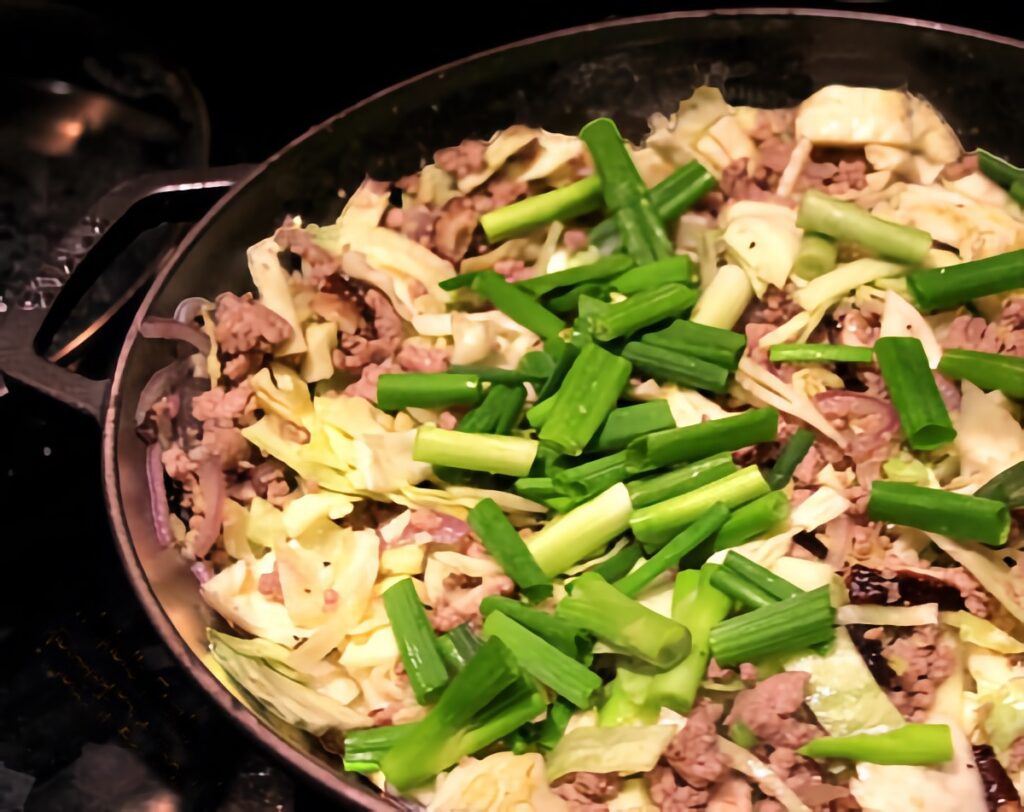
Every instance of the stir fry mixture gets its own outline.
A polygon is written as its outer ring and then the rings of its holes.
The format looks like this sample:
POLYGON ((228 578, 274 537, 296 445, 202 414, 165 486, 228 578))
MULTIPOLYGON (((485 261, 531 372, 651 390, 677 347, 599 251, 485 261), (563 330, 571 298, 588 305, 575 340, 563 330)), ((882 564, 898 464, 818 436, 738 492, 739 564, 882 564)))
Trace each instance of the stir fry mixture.
POLYGON ((145 439, 156 537, 189 560, 211 614, 209 666, 258 713, 281 729, 318 738, 345 771, 362 774, 388 794, 438 810, 1019 810, 1024 780, 1024 445, 1024 171, 981 149, 969 154, 929 102, 901 91, 829 85, 792 110, 730 107, 716 89, 700 88, 634 146, 604 117, 567 136, 519 125, 436 152, 433 163, 393 183, 365 180, 330 225, 290 220, 247 253, 256 292, 183 301, 173 318, 146 320, 143 335, 176 341, 184 352, 145 387, 136 416, 145 439))

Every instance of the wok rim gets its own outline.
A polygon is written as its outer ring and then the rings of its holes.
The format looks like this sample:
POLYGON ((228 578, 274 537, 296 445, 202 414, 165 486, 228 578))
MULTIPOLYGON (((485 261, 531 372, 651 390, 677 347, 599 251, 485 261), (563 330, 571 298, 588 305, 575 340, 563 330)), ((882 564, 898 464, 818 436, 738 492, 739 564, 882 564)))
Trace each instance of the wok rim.
POLYGON ((102 417, 102 481, 107 512, 126 575, 147 617, 164 644, 199 687, 242 730, 290 768, 335 797, 375 811, 395 809, 369 788, 349 784, 336 772, 282 740, 235 697, 192 652, 164 610, 156 596, 136 552, 118 482, 117 451, 118 413, 122 396, 122 376, 128 358, 139 336, 139 324, 168 277, 176 271, 182 257, 202 234, 215 223, 221 213, 256 178, 313 135, 340 122, 353 113, 400 90, 493 55, 598 30, 682 19, 700 19, 710 17, 799 17, 848 20, 943 32, 959 37, 976 39, 1024 50, 1024 41, 967 27, 904 16, 855 11, 793 7, 762 7, 670 11, 583 24, 529 37, 464 56, 385 87, 306 130, 262 162, 254 165, 252 172, 229 191, 188 231, 154 278, 122 343, 102 417))

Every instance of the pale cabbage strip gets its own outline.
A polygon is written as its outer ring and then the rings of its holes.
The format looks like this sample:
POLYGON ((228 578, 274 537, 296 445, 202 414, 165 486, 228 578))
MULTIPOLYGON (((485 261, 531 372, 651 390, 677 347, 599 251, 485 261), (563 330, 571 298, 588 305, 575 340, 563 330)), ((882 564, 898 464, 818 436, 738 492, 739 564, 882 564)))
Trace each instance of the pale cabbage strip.
POLYGON ((247 251, 248 264, 251 277, 259 293, 260 302, 287 322, 292 329, 291 336, 274 348, 274 355, 279 356, 289 355, 305 352, 306 346, 303 329, 297 315, 289 283, 288 273, 281 264, 279 257, 281 247, 272 236, 251 246, 247 251))
POLYGON ((885 295, 885 306, 880 327, 879 337, 910 337, 918 339, 921 343, 931 369, 937 368, 942 355, 942 348, 931 327, 919 311, 905 299, 894 291, 887 291, 885 295))
POLYGON ((1015 576, 1016 568, 1009 567, 1003 559, 1007 551, 974 545, 962 545, 942 535, 929 533, 928 537, 944 552, 971 574, 989 594, 993 596, 1017 621, 1024 623, 1024 606, 1018 596, 1018 590, 1024 591, 1024 587, 1019 576, 1015 576))

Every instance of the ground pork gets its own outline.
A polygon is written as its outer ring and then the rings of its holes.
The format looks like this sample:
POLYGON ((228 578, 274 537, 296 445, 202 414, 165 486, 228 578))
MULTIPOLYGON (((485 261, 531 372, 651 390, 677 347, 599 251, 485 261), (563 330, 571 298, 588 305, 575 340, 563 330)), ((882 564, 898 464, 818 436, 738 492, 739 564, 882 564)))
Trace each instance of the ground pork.
POLYGON ((978 316, 963 315, 956 317, 950 325, 942 342, 944 349, 962 349, 1019 356, 1024 356, 1024 297, 1011 297, 1004 303, 1002 311, 998 319, 991 323, 978 316))
POLYGON ((191 402, 192 414, 197 421, 204 422, 212 420, 224 425, 250 425, 254 420, 256 406, 251 387, 246 381, 238 386, 228 390, 218 385, 193 397, 191 402))
POLYGON ((834 801, 849 797, 849 790, 843 787, 825 783, 820 769, 812 760, 798 755, 794 748, 780 747, 773 750, 768 757, 768 762, 771 767, 800 798, 809 806, 816 809, 826 808, 834 801))
POLYGON ((377 396, 377 382, 380 374, 389 374, 401 372, 401 368, 392 361, 388 360, 382 363, 370 363, 362 369, 359 379, 345 388, 343 394, 350 397, 361 397, 375 404, 377 396))
POLYGON ((432 247, 435 252, 449 261, 457 263, 464 257, 471 244, 474 232, 479 221, 479 213, 474 207, 472 199, 463 197, 457 197, 450 200, 443 206, 434 223, 434 238, 432 247))
POLYGON ((517 259, 504 259, 495 263, 494 270, 505 278, 508 282, 515 282, 530 278, 536 274, 536 268, 527 265, 523 260, 517 259))
POLYGON ((344 334, 340 337, 339 346, 332 354, 332 359, 336 368, 346 370, 360 370, 371 364, 381 364, 394 356, 402 340, 403 334, 402 322, 387 296, 375 289, 368 289, 364 297, 365 305, 372 314, 372 329, 366 333, 344 334))
POLYGON ((670 767, 660 765, 655 767, 644 776, 651 799, 661 812, 685 812, 689 810, 703 809, 707 805, 710 795, 708 789, 699 789, 680 783, 677 774, 670 767))
POLYGON ((480 171, 485 167, 485 153, 487 146, 486 141, 471 139, 465 139, 457 146, 440 149, 434 153, 434 162, 438 167, 460 179, 480 171))
POLYGON ((703 789, 719 780, 728 769, 728 759, 718 750, 716 724, 724 709, 720 704, 704 703, 695 708, 688 716, 686 724, 669 743, 664 753, 664 759, 675 772, 691 787, 703 789))
POLYGON ((424 347, 417 344, 405 343, 396 355, 395 360, 404 371, 411 372, 434 373, 446 372, 448 366, 448 350, 441 348, 424 347))
POLYGON ((780 289, 774 286, 769 286, 762 298, 754 300, 744 313, 739 322, 741 328, 750 323, 757 323, 778 326, 784 323, 802 310, 793 298, 795 291, 791 283, 787 283, 784 289, 780 289))
POLYGON ((791 207, 796 205, 794 201, 777 195, 773 190, 778 186, 779 172, 773 171, 763 163, 753 168, 748 158, 741 158, 732 162, 723 170, 719 185, 725 200, 747 200, 774 203, 791 207))
POLYGON ((576 772, 565 775, 552 785, 553 793, 566 801, 571 812, 603 812, 608 809, 606 802, 616 797, 621 790, 622 780, 616 773, 606 773, 576 772))
POLYGON ((742 722, 762 741, 776 747, 798 748, 822 733, 816 725, 801 721, 794 717, 803 705, 805 688, 810 674, 795 671, 775 675, 738 694, 726 722, 730 724, 742 722))
POLYGON ((972 153, 968 153, 952 163, 946 165, 941 172, 941 178, 948 180, 955 181, 974 173, 979 170, 978 156, 972 153))
POLYGON ((477 631, 483 623, 480 611, 480 604, 484 598, 494 595, 511 595, 515 589, 515 584, 505 575, 488 576, 481 579, 453 573, 444 579, 445 592, 433 608, 430 617, 431 622, 436 631, 443 633, 467 622, 477 631))
POLYGON ((268 353, 277 344, 286 339, 292 334, 292 329, 288 322, 261 303, 254 301, 251 292, 240 297, 229 292, 220 295, 217 299, 215 314, 215 339, 221 352, 231 355, 257 350, 268 353))
POLYGON ((891 642, 883 645, 883 656, 891 663, 897 663, 899 667, 894 666, 897 676, 896 687, 888 692, 891 700, 907 719, 913 721, 923 721, 934 701, 937 688, 952 671, 954 660, 954 650, 941 639, 939 626, 922 626, 900 631, 891 642))
POLYGON ((711 789, 707 805, 707 812, 752 812, 752 787, 745 778, 738 776, 726 778, 711 789))

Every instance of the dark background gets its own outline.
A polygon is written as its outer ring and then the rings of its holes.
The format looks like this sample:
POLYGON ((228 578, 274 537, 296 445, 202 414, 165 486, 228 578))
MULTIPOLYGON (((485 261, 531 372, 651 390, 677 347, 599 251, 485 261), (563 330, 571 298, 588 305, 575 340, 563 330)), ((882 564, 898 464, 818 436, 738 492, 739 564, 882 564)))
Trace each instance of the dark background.
MULTIPOLYGON (((207 810, 329 809, 330 802, 286 774, 228 724, 169 658, 135 603, 109 536, 98 480, 99 436, 91 421, 11 383, 11 392, 0 399, 0 686, 0 812, 14 807, 11 799, 33 782, 28 809, 103 810, 155 808, 207 810)), ((615 17, 697 7, 704 4, 624 3, 617 4, 493 3, 469 5, 370 2, 246 4, 181 0, 175 3, 99 3, 78 7, 101 24, 82 31, 82 38, 19 28, 17 10, 41 7, 0 2, 0 80, 44 67, 49 76, 60 76, 86 48, 153 55, 183 70, 202 94, 209 114, 211 163, 257 162, 329 115, 393 83, 440 64, 520 38, 615 17)), ((1013 21, 993 4, 928 5, 893 2, 806 5, 922 17, 1024 38, 1024 20, 1013 21)), ((47 214, 70 222, 89 201, 79 199, 47 214)), ((0 191, 0 220, 20 214, 0 191)), ((0 125, 11 115, 0 96, 0 125)), ((113 350, 109 342, 94 351, 101 356, 113 350)), ((0 266, 0 284, 9 269, 0 266)))

